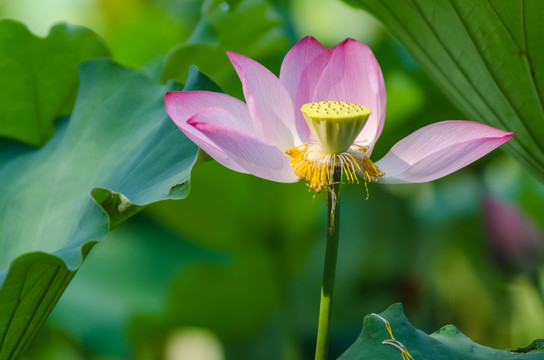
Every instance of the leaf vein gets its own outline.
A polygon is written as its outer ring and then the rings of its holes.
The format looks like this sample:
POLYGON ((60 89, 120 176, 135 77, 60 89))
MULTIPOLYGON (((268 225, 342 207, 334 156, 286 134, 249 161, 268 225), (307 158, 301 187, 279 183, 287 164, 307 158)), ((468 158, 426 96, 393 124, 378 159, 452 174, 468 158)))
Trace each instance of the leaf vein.
MULTIPOLYGON (((31 314, 30 319, 34 319, 41 305, 43 300, 47 293, 46 289, 50 288, 55 278, 59 271, 60 267, 59 265, 50 278, 48 283, 41 295, 34 308, 33 312, 28 312, 26 313, 31 314)), ((7 359, 17 358, 15 356, 19 347, 24 346, 22 341, 25 335, 29 329, 32 320, 28 320, 30 321, 26 321, 24 328, 21 332, 20 336, 15 343, 16 344, 7 359)), ((47 275, 47 271, 41 274, 39 283, 43 277, 47 275)), ((33 264, 29 266, 27 274, 33 266, 33 264)), ((14 312, 14 314, 21 303, 20 300, 18 305, 14 312)))
MULTIPOLYGON (((463 26, 478 54, 485 64, 489 74, 497 87, 501 92, 504 98, 519 120, 520 125, 523 127, 526 133, 540 149, 544 152, 544 148, 534 136, 533 132, 528 129, 521 115, 520 111, 510 97, 508 92, 503 86, 497 77, 494 71, 491 70, 489 62, 476 42, 472 32, 468 29, 466 21, 461 15, 455 1, 452 1, 452 7, 456 15, 463 26)), ((534 160, 544 166, 544 163, 543 163, 535 158, 534 160)), ((497 114, 497 118, 502 122, 502 118, 497 114)), ((495 110, 489 105, 490 109, 495 113, 495 110)), ((481 99, 487 102, 482 95, 481 99)), ((525 148, 525 149, 529 154, 531 152, 525 148)), ((477 90, 477 87, 473 85, 474 89, 477 90)))
MULTIPOLYGON (((413 0, 406 0, 411 2, 436 39, 442 46, 444 50, 465 80, 475 92, 491 113, 493 113, 498 122, 504 129, 509 129, 497 112, 488 102, 483 96, 481 92, 470 77, 452 54, 450 50, 441 42, 436 30, 424 14, 419 5, 413 0)), ((517 142, 520 148, 525 151, 521 152, 515 146, 511 146, 511 149, 521 158, 525 158, 528 163, 532 161, 526 156, 529 152, 526 146, 523 142, 517 142)), ((466 97, 462 96, 465 99, 466 103, 472 103, 466 97)), ((442 73, 442 71, 439 65, 435 63, 435 65, 442 73)), ((544 164, 533 158, 533 160, 544 166, 544 164)), ((457 16, 459 17, 458 10, 454 8, 457 16)), ((429 54, 427 54, 430 60, 434 62, 429 54)), ((420 45, 421 50, 425 48, 420 45)), ((478 114, 480 112, 475 109, 478 114)), ((481 113, 479 117, 483 117, 481 113)))

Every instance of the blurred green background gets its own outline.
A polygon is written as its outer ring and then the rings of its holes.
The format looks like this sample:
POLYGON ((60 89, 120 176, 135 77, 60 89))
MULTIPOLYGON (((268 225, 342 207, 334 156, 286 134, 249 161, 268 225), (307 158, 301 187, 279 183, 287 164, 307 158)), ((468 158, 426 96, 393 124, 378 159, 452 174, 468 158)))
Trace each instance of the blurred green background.
MULTIPOLYGON (((156 203, 113 231, 106 242, 96 245, 65 293, 25 358, 38 359, 305 359, 313 357, 327 216, 322 198, 309 193, 305 184, 279 184, 232 172, 212 161, 194 168, 190 195, 186 200, 156 203)), ((544 268, 538 255, 544 245, 544 187, 502 151, 495 151, 471 166, 436 182, 414 185, 369 186, 370 198, 366 200, 363 186, 346 185, 342 190, 341 236, 330 357, 339 356, 359 335, 364 314, 383 311, 390 304, 401 301, 412 324, 429 333, 450 322, 478 343, 498 348, 518 348, 544 335, 544 268), (521 215, 497 219, 493 207, 509 206, 521 215), (502 248, 498 233, 505 235, 504 229, 517 229, 502 248)), ((44 37, 53 23, 63 21, 88 27, 104 38, 117 63, 142 70, 159 81, 174 79, 184 83, 188 66, 195 64, 229 93, 241 98, 241 86, 223 51, 233 50, 255 58, 278 74, 283 55, 301 36, 312 35, 329 47, 350 36, 372 47, 384 73, 388 98, 386 125, 372 157, 377 161, 398 140, 425 125, 441 120, 465 118, 447 99, 400 44, 374 18, 339 1, 321 0, 282 1, 250 0, 213 1, 191 0, 4 0, 0 2, 0 16, 21 20, 34 32, 44 37)))

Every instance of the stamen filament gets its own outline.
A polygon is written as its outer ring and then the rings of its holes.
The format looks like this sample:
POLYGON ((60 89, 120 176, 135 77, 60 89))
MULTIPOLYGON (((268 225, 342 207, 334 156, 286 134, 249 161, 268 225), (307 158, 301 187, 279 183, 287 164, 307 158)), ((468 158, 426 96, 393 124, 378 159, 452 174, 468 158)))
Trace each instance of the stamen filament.
POLYGON ((287 150, 286 154, 291 158, 290 162, 294 172, 301 178, 305 179, 310 189, 319 192, 332 184, 332 180, 336 172, 340 172, 341 175, 345 174, 347 183, 359 183, 361 178, 365 183, 375 181, 384 175, 379 169, 366 155, 367 148, 359 145, 353 145, 345 152, 338 154, 332 154, 323 152, 317 143, 311 141, 297 147, 287 150))
POLYGON ((407 349, 404 344, 403 344, 394 337, 391 326, 388 320, 387 320, 381 316, 375 313, 370 314, 377 317, 383 321, 390 336, 390 339, 383 340, 381 344, 390 345, 396 347, 397 349, 401 351, 401 355, 403 360, 414 360, 412 356, 407 349))

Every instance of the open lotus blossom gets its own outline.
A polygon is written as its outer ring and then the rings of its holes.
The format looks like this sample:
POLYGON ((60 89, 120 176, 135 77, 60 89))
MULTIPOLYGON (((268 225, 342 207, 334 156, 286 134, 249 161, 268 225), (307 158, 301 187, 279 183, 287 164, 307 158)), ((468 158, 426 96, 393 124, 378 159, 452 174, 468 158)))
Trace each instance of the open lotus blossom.
POLYGON ((230 169, 278 182, 295 182, 304 178, 311 189, 319 191, 330 186, 335 171, 344 173, 347 182, 413 183, 430 181, 447 175, 471 163, 510 139, 513 134, 480 123, 468 121, 443 121, 421 128, 400 141, 380 160, 374 163, 370 159, 373 148, 383 129, 385 116, 386 94, 382 73, 377 61, 368 46, 350 38, 328 50, 312 37, 305 37, 288 52, 283 61, 279 78, 256 61, 236 53, 227 53, 242 83, 246 103, 225 94, 203 91, 169 92, 165 95, 166 110, 178 127, 195 143, 218 162, 230 169))

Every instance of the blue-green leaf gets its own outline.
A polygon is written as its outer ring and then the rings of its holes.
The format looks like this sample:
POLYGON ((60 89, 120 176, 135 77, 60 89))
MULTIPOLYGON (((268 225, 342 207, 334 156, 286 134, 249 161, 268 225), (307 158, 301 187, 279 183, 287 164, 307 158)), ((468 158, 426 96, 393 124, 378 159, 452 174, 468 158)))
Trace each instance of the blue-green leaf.
MULTIPOLYGON (((43 147, 38 149, 10 141, 0 142, 0 280, 0 359, 17 359, 32 340, 93 244, 104 239, 109 230, 150 203, 165 199, 179 199, 187 196, 191 169, 197 157, 197 147, 185 137, 166 115, 163 100, 164 92, 181 88, 173 82, 166 85, 156 84, 142 74, 122 67, 107 59, 97 59, 84 64, 79 68, 80 86, 76 103, 71 117, 60 122, 52 139, 43 147)), ((185 89, 198 89, 211 83, 193 71, 185 89)))
POLYGON ((427 335, 410 324, 403 311, 402 305, 396 303, 381 314, 371 314, 366 316, 363 322, 363 330, 353 345, 341 356, 338 360, 356 360, 401 359, 406 360, 410 359, 421 360, 487 360, 491 359, 498 360, 539 360, 544 358, 544 340, 537 340, 525 348, 514 351, 497 350, 477 344, 464 335, 455 327, 451 325, 446 326, 431 335, 427 335))

